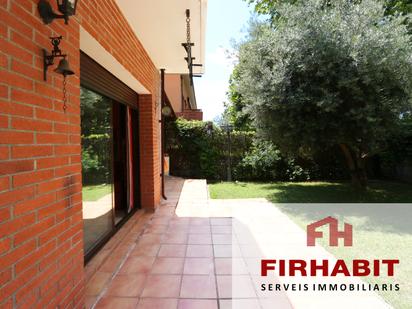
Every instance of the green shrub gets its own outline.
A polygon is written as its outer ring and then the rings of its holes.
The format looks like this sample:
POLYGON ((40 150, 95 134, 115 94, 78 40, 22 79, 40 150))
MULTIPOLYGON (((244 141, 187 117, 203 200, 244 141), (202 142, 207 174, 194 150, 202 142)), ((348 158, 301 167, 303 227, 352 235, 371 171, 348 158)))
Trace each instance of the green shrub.
POLYGON ((254 142, 252 147, 246 154, 242 161, 236 166, 235 173, 235 177, 239 180, 272 181, 301 181, 310 180, 310 170, 303 167, 296 163, 295 159, 285 158, 274 144, 270 142, 261 140, 254 142))
MULTIPOLYGON (((255 181, 296 181, 319 180, 340 180, 345 179, 349 176, 341 163, 342 158, 339 149, 325 149, 322 153, 318 153, 310 159, 299 156, 293 157, 287 157, 271 142, 256 139, 254 132, 243 132, 235 131, 230 133, 232 175, 234 180, 255 181)), ((210 123, 199 121, 188 121, 181 118, 167 124, 167 152, 170 156, 170 169, 172 175, 187 178, 205 178, 209 180, 226 180, 228 175, 229 141, 229 134, 218 127, 213 125, 210 131, 210 123)))
MULTIPOLYGON (((189 178, 205 178, 211 180, 220 180, 227 179, 227 168, 229 153, 228 143, 229 139, 228 134, 218 127, 207 122, 197 121, 190 121, 182 119, 178 119, 174 122, 167 123, 167 151, 170 156, 170 167, 172 175, 189 178)), ((232 165, 236 166, 242 159, 252 143, 253 133, 247 132, 233 132, 230 134, 231 144, 231 157, 232 165)))

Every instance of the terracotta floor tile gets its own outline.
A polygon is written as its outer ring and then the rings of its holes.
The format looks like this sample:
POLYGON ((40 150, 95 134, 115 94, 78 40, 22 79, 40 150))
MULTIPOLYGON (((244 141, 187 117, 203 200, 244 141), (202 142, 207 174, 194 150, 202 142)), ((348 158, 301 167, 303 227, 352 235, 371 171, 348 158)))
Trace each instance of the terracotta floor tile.
POLYGON ((233 275, 231 276, 217 276, 217 282, 219 294, 219 298, 255 298, 257 297, 251 278, 247 275, 241 275, 237 276, 233 275))
POLYGON ((166 232, 168 228, 168 225, 162 224, 153 224, 145 229, 145 234, 151 234, 149 233, 156 234, 162 234, 166 232))
MULTIPOLYGON (((155 216, 174 216, 175 213, 174 208, 175 207, 161 207, 156 211, 155 216)), ((173 203, 172 205, 174 206, 173 203)))
POLYGON ((171 232, 173 233, 168 233, 164 235, 164 237, 162 241, 163 244, 187 244, 188 239, 188 235, 187 233, 177 232, 175 233, 171 232))
POLYGON ((236 240, 233 234, 212 234, 213 245, 214 244, 227 244, 231 245, 232 243, 236 243, 236 240))
POLYGON ((190 225, 191 218, 182 218, 176 217, 169 221, 169 225, 172 226, 178 226, 178 225, 182 226, 186 226, 190 225))
POLYGON ((212 226, 232 226, 232 223, 233 219, 231 218, 211 218, 210 221, 212 226))
POLYGON ((179 299, 178 309, 218 309, 218 307, 217 300, 210 300, 190 299, 181 299, 180 301, 179 299))
POLYGON ((162 244, 159 251, 158 256, 161 257, 184 257, 186 253, 187 247, 186 245, 178 245, 162 244))
POLYGON ((153 257, 148 257, 142 256, 138 257, 134 256, 130 256, 126 261, 120 270, 119 274, 132 274, 136 273, 147 274, 149 273, 152 267, 155 258, 153 257))
POLYGON ((241 258, 216 258, 215 261, 216 274, 221 275, 239 275, 248 274, 248 270, 245 261, 241 258))
POLYGON ((114 278, 109 287, 105 295, 107 296, 126 297, 132 297, 137 298, 141 293, 144 287, 145 282, 146 278, 146 275, 132 274, 134 275, 118 275, 114 278))
POLYGON ((186 258, 185 260, 183 273, 187 275, 206 275, 213 274, 214 272, 214 262, 212 258, 186 258))
POLYGON ((160 224, 164 225, 168 225, 171 220, 173 219, 169 217, 165 217, 163 216, 161 217, 154 217, 151 221, 150 223, 153 225, 157 225, 160 224))
POLYGON ((197 244, 208 245, 212 244, 212 238, 210 233, 206 234, 189 234, 188 243, 189 244, 197 244))
POLYGON ((190 226, 188 225, 183 226, 177 225, 169 225, 168 230, 167 228, 166 234, 175 234, 188 233, 189 231, 190 226))
POLYGON ((97 272, 87 284, 86 289, 86 295, 89 296, 99 295, 101 293, 105 286, 109 281, 113 274, 109 273, 97 272))
POLYGON ((163 235, 150 233, 151 234, 145 234, 140 237, 139 238, 137 243, 141 245, 153 245, 160 244, 163 237, 163 235))
POLYGON ((132 251, 130 255, 133 256, 150 256, 152 257, 157 255, 160 248, 160 244, 138 244, 132 251))
POLYGON ((149 298, 145 298, 140 300, 138 304, 137 309, 176 309, 178 305, 178 300, 176 299, 159 299, 149 298))
POLYGON ((190 226, 189 231, 189 233, 194 234, 204 234, 211 233, 211 227, 209 226, 198 226, 194 225, 196 226, 190 226))
POLYGON ((232 227, 230 226, 224 226, 214 225, 210 227, 213 234, 232 234, 232 227))
POLYGON ((190 221, 190 225, 193 226, 209 226, 210 224, 210 219, 208 218, 192 218, 190 221))
MULTIPOLYGON (((128 244, 127 242, 129 241, 126 239, 125 238, 122 242, 122 244, 120 246, 116 247, 115 252, 116 255, 121 255, 125 256, 131 250, 132 244, 128 244)), ((136 241, 131 242, 134 244, 135 242, 136 241)))
POLYGON ((241 252, 239 246, 235 244, 231 245, 215 245, 213 246, 214 250, 214 256, 217 257, 223 257, 221 258, 228 257, 241 257, 241 252))
POLYGON ((182 281, 182 285, 180 293, 180 298, 211 298, 213 299, 217 297, 215 278, 215 275, 184 275, 182 281))
POLYGON ((213 249, 212 245, 188 245, 187 248, 186 257, 213 257, 213 249))
POLYGON ((183 272, 183 268, 185 259, 183 258, 156 258, 156 259, 153 265, 151 273, 154 274, 182 274, 183 272))
POLYGON ((105 297, 99 301, 95 308, 98 309, 112 309, 116 308, 127 309, 135 309, 137 305, 138 301, 138 299, 130 298, 107 297, 105 297))
POLYGON ((177 275, 150 275, 147 280, 142 295, 143 298, 175 298, 179 297, 180 288, 181 282, 181 276, 177 275))
MULTIPOLYGON (((220 309, 256 309, 260 308, 259 300, 255 299, 234 299, 232 300, 220 300, 220 309)), ((278 308, 281 309, 285 309, 282 307, 272 307, 272 309, 278 308)))
POLYGON ((114 273, 118 268, 120 264, 123 260, 123 256, 115 254, 117 255, 113 256, 110 256, 103 264, 99 270, 99 271, 103 272, 114 273))
POLYGON ((97 296, 86 296, 85 299, 85 309, 89 309, 92 308, 95 303, 97 299, 97 296))

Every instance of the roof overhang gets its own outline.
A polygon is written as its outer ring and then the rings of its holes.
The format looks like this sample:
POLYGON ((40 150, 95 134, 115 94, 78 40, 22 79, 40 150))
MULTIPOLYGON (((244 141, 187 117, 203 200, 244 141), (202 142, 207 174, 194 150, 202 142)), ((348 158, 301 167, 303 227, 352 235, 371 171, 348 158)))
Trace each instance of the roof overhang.
POLYGON ((125 84, 139 94, 150 94, 150 92, 111 54, 90 34, 82 27, 80 25, 80 49, 125 84))
MULTIPOLYGON (((184 58, 188 55, 181 44, 186 42, 186 9, 190 9, 191 13, 191 40, 195 45, 192 50, 195 63, 204 64, 205 58, 205 40, 207 13, 207 0, 152 0, 148 1, 120 0, 116 0, 119 7, 140 41, 143 45, 157 68, 165 68, 167 73, 182 74, 188 73, 188 65, 184 58)), ((203 67, 194 67, 194 73, 203 73, 203 67)))

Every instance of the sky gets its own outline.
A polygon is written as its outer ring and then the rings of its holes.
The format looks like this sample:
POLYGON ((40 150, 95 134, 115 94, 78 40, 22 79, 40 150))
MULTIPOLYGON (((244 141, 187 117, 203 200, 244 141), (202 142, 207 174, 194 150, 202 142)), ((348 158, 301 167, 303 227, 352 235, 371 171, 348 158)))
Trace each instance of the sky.
POLYGON ((252 10, 243 0, 208 0, 208 13, 206 39, 206 49, 205 72, 202 78, 195 78, 195 88, 198 108, 202 109, 204 113, 204 120, 213 120, 223 112, 224 108, 223 102, 227 101, 226 93, 228 89, 228 83, 233 67, 233 60, 228 59, 225 52, 227 50, 231 50, 233 46, 233 40, 238 41, 244 37, 248 22, 250 18, 252 10))

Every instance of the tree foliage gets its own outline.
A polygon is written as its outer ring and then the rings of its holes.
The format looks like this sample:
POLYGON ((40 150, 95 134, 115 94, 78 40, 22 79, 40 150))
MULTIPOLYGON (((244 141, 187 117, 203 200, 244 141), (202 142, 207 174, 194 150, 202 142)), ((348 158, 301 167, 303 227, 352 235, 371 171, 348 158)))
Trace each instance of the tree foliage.
MULTIPOLYGON (((171 162, 171 171, 173 175, 190 178, 205 178, 211 180, 220 180, 227 179, 227 167, 229 155, 228 140, 228 134, 220 128, 216 126, 210 127, 210 123, 201 121, 190 121, 183 119, 178 119, 175 121, 168 123, 167 134, 167 151, 170 156, 171 162)), ((254 134, 253 132, 241 132, 235 131, 230 134, 231 146, 230 156, 234 168, 249 149, 251 145, 254 134)))
MULTIPOLYGON (((306 0, 244 0, 249 4, 254 6, 254 9, 256 13, 265 15, 269 16, 273 25, 280 16, 280 11, 279 13, 278 7, 284 4, 297 4, 301 3, 306 0)), ((384 7, 386 15, 395 15, 400 14, 404 15, 412 13, 412 4, 411 0, 386 0, 382 3, 384 7)), ((331 0, 323 0, 321 8, 323 8, 330 5, 334 2, 331 0)), ((350 3, 358 3, 363 0, 346 0, 350 3)))
POLYGON ((86 184, 91 184, 110 183, 111 179, 111 139, 112 135, 111 118, 111 100, 85 88, 81 88, 81 132, 82 154, 82 166, 83 182, 86 184))
POLYGON ((242 96, 238 89, 240 77, 239 70, 235 67, 230 78, 229 83, 229 89, 227 94, 229 101, 228 103, 225 103, 225 110, 223 114, 223 121, 233 126, 235 130, 242 131, 254 131, 251 119, 249 114, 245 110, 246 104, 242 97, 242 96))
POLYGON ((412 4, 411 0, 386 0, 385 3, 385 9, 386 9, 385 13, 389 15, 403 14, 405 15, 409 13, 412 13, 412 4))
POLYGON ((276 3, 276 9, 282 16, 275 29, 262 23, 251 31, 249 40, 240 46, 239 79, 238 89, 259 132, 278 145, 283 151, 308 155, 334 145, 340 145, 346 157, 354 181, 361 186, 365 186, 364 159, 382 148, 388 136, 398 125, 401 114, 411 110, 412 80, 412 54, 411 39, 404 24, 404 17, 396 16, 385 17, 385 11, 381 4, 372 0, 365 0, 356 4, 346 0, 337 0, 325 7, 323 0, 307 0, 293 5, 276 3))
MULTIPOLYGON (((245 0, 249 4, 254 6, 254 9, 256 13, 272 16, 277 16, 279 13, 277 7, 283 4, 288 3, 294 4, 300 0, 245 0)), ((384 0, 383 4, 385 8, 385 14, 391 15, 412 13, 412 4, 410 0, 384 0)), ((325 0, 322 2, 329 4, 333 1, 330 0, 325 0)), ((360 2, 360 0, 354 0, 350 2, 356 3, 360 2)))

